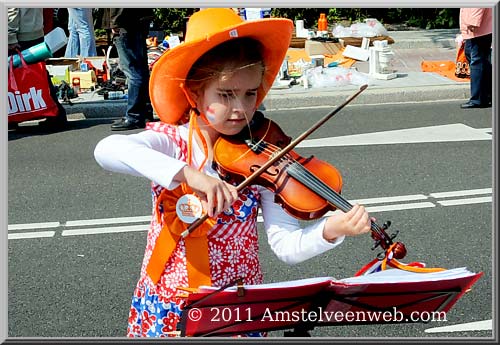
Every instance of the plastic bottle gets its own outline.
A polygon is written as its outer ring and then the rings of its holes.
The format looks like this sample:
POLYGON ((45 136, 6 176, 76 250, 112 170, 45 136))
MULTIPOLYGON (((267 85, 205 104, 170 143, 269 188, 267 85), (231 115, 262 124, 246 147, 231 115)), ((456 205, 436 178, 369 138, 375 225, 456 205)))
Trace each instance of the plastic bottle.
POLYGON ((124 95, 123 91, 119 91, 121 90, 117 91, 109 91, 108 93, 108 97, 104 99, 114 100, 121 99, 122 99, 124 95))
POLYGON ((320 13, 320 18, 318 20, 318 31, 327 31, 327 26, 328 26, 327 22, 326 15, 325 13, 320 13))

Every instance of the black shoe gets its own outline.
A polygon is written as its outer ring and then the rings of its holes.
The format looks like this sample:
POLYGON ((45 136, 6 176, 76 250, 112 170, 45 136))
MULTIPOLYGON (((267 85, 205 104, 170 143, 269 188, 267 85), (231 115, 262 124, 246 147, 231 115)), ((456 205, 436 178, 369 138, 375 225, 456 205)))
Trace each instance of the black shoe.
POLYGON ((137 122, 133 122, 127 119, 122 119, 122 120, 118 122, 111 125, 111 130, 114 131, 122 131, 127 130, 140 129, 145 128, 145 123, 137 122))
POLYGON ((482 108, 486 107, 485 106, 478 104, 471 103, 470 101, 463 104, 461 104, 460 108, 463 109, 482 108))

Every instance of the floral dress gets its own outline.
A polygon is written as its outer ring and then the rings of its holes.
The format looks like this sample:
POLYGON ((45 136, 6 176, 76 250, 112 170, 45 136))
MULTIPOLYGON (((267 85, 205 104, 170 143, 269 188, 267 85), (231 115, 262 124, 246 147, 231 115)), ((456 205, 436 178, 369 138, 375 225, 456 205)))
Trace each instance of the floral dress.
MULTIPOLYGON (((146 268, 149 262, 155 243, 163 226, 162 207, 155 207, 163 188, 159 185, 152 182, 153 214, 150 229, 147 236, 147 243, 140 278, 134 291, 128 321, 127 337, 165 337, 175 335, 186 298, 177 296, 178 287, 188 287, 188 276, 186 266, 186 249, 184 240, 180 239, 156 286, 146 272, 146 268)), ((242 278, 245 284, 260 284, 263 280, 258 256, 257 215, 260 200, 260 196, 256 187, 249 186, 240 192, 239 197, 230 210, 219 215, 216 225, 207 233, 209 256, 209 261, 212 286, 220 287, 242 278)), ((187 141, 181 137, 177 127, 162 123, 153 123, 149 129, 163 133, 169 136, 178 146, 177 159, 186 161, 187 153, 187 141)), ((263 336, 258 332, 247 336, 263 336)))

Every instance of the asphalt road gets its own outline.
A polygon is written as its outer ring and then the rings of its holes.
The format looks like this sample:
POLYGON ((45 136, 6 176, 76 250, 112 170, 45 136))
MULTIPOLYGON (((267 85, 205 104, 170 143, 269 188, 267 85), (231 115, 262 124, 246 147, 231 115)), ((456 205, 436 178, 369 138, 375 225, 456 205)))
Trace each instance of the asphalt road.
MULTIPOLYGON (((9 263, 8 336, 13 337, 120 337, 125 335, 130 298, 139 273, 146 237, 147 219, 151 212, 151 200, 148 180, 103 171, 94 161, 93 150, 99 140, 110 134, 111 119, 72 121, 68 130, 57 133, 42 132, 36 125, 25 125, 8 135, 8 171, 9 263)), ((426 333, 425 329, 492 319, 493 286, 492 257, 493 252, 492 221, 492 170, 491 109, 459 110, 459 102, 443 102, 348 106, 307 139, 331 138, 313 147, 313 139, 296 150, 303 156, 313 155, 336 166, 343 175, 343 196, 349 200, 364 200, 371 214, 381 222, 392 220, 391 231, 400 230, 397 240, 404 242, 409 252, 404 261, 422 261, 433 267, 465 267, 475 272, 483 271, 484 275, 447 315, 447 322, 389 325, 368 325, 321 327, 311 331, 314 337, 353 337, 358 338, 405 337, 492 337, 492 330, 443 333, 426 333), (417 196, 416 201, 404 201, 406 196, 417 196)), ((343 278, 351 276, 376 255, 369 236, 347 239, 336 249, 297 265, 289 266, 279 261, 270 250, 263 233, 260 239, 262 269, 267 283, 311 277, 329 276, 343 278)), ((294 138, 331 109, 325 108, 266 112, 277 123, 294 138)), ((281 336, 283 332, 271 332, 271 336, 281 336)))

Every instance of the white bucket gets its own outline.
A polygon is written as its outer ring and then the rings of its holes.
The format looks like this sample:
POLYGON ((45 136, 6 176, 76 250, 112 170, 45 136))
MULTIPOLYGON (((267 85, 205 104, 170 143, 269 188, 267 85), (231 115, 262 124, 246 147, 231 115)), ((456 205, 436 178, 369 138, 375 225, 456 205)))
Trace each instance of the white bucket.
POLYGON ((298 32, 302 32, 304 29, 304 21, 302 20, 296 20, 295 24, 296 26, 296 30, 297 34, 298 32))

